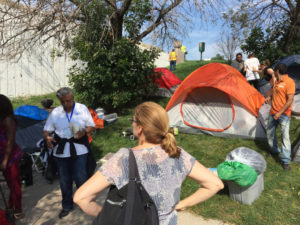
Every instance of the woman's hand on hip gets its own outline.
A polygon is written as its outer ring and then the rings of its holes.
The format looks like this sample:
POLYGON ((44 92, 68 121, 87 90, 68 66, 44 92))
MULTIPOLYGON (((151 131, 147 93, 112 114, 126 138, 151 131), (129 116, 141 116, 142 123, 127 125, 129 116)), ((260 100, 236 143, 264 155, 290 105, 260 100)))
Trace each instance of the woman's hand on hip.
POLYGON ((174 210, 179 211, 185 211, 187 208, 183 202, 184 201, 179 201, 178 205, 174 208, 174 210))

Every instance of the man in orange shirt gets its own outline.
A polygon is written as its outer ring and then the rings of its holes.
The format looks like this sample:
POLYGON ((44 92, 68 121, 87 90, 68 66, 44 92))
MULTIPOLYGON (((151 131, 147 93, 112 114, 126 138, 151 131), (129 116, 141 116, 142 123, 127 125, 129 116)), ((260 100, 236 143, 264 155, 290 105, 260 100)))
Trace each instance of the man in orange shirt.
POLYGON ((266 98, 265 102, 268 103, 272 98, 272 107, 270 111, 269 119, 268 123, 267 134, 268 143, 271 151, 266 157, 271 157, 275 155, 281 154, 280 158, 282 162, 283 169, 287 171, 291 169, 289 165, 290 164, 291 146, 289 135, 289 131, 291 110, 295 92, 295 83, 292 79, 288 77, 287 72, 287 66, 282 63, 276 65, 274 69, 276 80, 271 97, 266 98), (277 141, 276 130, 279 123, 281 129, 282 151, 278 148, 278 143, 277 141))

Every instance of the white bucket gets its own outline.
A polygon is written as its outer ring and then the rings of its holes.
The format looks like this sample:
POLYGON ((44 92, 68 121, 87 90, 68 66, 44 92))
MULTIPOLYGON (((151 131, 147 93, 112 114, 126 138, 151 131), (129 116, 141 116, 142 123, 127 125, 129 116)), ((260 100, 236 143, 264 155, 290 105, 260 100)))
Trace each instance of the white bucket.
POLYGON ((98 107, 95 111, 97 114, 98 116, 98 113, 102 113, 105 114, 106 113, 104 109, 99 107, 99 109, 98 107))
POLYGON ((100 113, 97 113, 98 118, 101 119, 103 118, 104 114, 103 112, 98 112, 100 113))

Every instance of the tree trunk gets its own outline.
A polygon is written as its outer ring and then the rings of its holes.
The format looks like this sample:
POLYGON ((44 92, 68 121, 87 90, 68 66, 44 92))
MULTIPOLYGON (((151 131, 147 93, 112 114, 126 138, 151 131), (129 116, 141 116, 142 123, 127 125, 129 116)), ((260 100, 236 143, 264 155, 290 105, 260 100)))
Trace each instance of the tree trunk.
POLYGON ((299 39, 299 38, 300 16, 299 14, 295 14, 294 16, 290 18, 290 22, 291 21, 287 32, 286 33, 286 38, 287 36, 286 42, 284 48, 284 53, 289 54, 291 48, 295 42, 295 40, 299 39))
POLYGON ((111 19, 111 23, 112 29, 110 36, 111 34, 110 41, 111 45, 113 45, 114 41, 114 40, 118 39, 122 37, 123 25, 123 20, 124 16, 120 16, 116 11, 114 15, 111 19), (112 38, 112 42, 111 40, 112 38))

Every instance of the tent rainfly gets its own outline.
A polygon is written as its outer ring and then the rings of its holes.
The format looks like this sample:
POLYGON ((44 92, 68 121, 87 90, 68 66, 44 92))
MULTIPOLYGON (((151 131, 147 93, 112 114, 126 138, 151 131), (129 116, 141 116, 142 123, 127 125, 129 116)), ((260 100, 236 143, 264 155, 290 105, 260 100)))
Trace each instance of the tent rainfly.
POLYGON ((161 73, 161 77, 160 78, 156 80, 156 86, 158 87, 158 91, 154 92, 150 92, 148 96, 153 97, 168 97, 168 98, 172 97, 173 94, 177 88, 181 83, 181 80, 174 74, 169 70, 165 68, 155 68, 154 72, 157 73, 161 73))

